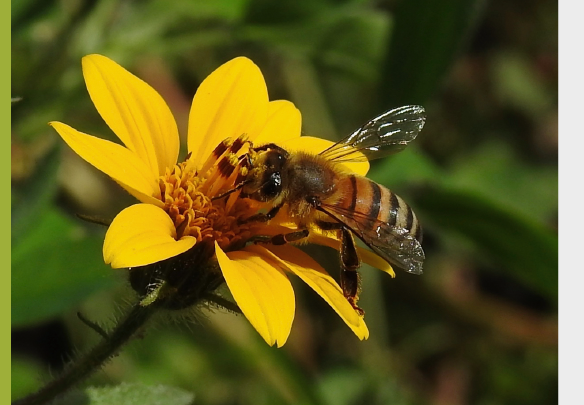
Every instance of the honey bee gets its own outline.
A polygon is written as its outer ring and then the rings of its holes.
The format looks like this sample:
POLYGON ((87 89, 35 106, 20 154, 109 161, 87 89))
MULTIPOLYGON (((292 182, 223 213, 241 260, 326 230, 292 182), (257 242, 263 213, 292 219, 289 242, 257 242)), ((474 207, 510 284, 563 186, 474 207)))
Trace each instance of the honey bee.
POLYGON ((369 121, 348 136, 318 154, 302 152, 289 152, 274 144, 251 146, 247 155, 249 170, 247 177, 237 188, 241 188, 240 197, 270 203, 271 208, 267 212, 255 215, 245 221, 270 221, 283 208, 287 209, 289 217, 298 225, 298 231, 271 237, 266 241, 277 245, 298 241, 309 236, 314 227, 324 231, 336 231, 341 242, 340 254, 341 270, 340 283, 344 296, 359 314, 365 314, 357 305, 360 283, 358 270, 360 263, 354 237, 358 237, 374 252, 393 266, 414 274, 421 274, 425 256, 421 245, 422 235, 421 225, 412 209, 404 200, 387 188, 367 178, 348 172, 341 163, 376 159, 401 151, 419 134, 425 122, 425 110, 419 106, 406 106, 390 110, 369 121))

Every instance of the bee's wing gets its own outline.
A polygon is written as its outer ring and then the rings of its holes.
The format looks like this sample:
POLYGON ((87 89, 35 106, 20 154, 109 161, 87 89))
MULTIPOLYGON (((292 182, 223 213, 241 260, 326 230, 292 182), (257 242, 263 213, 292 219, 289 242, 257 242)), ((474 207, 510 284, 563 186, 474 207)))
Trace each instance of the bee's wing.
POLYGON ((420 243, 407 229, 400 227, 395 227, 359 212, 353 212, 339 207, 323 204, 317 209, 346 226, 370 248, 377 254, 393 266, 414 274, 422 274, 422 268, 425 255, 420 243))
POLYGON ((389 110, 368 122, 348 136, 320 153, 323 157, 336 162, 352 162, 377 159, 403 150, 418 134, 424 125, 426 117, 424 107, 411 105, 389 110))

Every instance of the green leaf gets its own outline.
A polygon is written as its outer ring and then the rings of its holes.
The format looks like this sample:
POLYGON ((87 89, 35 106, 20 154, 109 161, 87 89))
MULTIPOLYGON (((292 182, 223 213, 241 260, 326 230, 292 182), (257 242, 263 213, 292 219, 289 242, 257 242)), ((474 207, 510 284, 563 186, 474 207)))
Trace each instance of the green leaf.
POLYGON ((509 145, 500 141, 490 141, 480 146, 473 154, 465 154, 453 162, 449 171, 450 175, 443 178, 443 184, 461 189, 472 190, 488 196, 495 202, 512 210, 543 222, 552 218, 556 215, 558 208, 558 176, 557 167, 529 164, 516 154, 509 145))
POLYGON ((54 403, 57 405, 139 405, 186 405, 193 404, 195 395, 187 391, 174 387, 161 385, 153 386, 149 386, 137 383, 123 383, 119 385, 108 387, 91 387, 87 388, 83 391, 76 391, 69 394, 54 403))
POLYGON ((324 403, 316 391, 314 379, 310 378, 299 365, 295 356, 286 350, 277 350, 267 345, 243 317, 238 317, 233 314, 216 314, 211 317, 220 316, 221 318, 213 328, 211 324, 200 324, 199 320, 208 316, 196 310, 191 314, 193 323, 179 333, 171 328, 161 329, 148 334, 149 345, 132 343, 131 352, 135 372, 134 379, 149 384, 158 383, 189 387, 196 381, 198 386, 206 387, 221 379, 225 389, 219 393, 214 390, 197 390, 197 402, 206 403, 235 403, 242 399, 244 395, 248 403, 268 403, 279 404, 296 403, 306 405, 324 403), (239 388, 243 383, 249 390, 243 395, 239 388), (186 357, 191 361, 185 362, 186 357))
POLYGON ((444 1, 426 0, 401 0, 396 10, 394 28, 391 38, 389 54, 386 61, 385 76, 380 87, 380 95, 387 106, 395 106, 407 104, 423 104, 436 89, 456 55, 476 18, 477 10, 481 0, 448 0, 444 1))
POLYGON ((318 15, 331 10, 325 2, 321 1, 311 1, 283 0, 276 2, 269 0, 251 0, 247 8, 245 18, 248 23, 261 25, 266 24, 281 25, 293 22, 302 22, 308 20, 314 15, 318 15))
POLYGON ((380 65, 383 52, 386 47, 387 36, 390 26, 390 20, 388 16, 378 11, 347 7, 345 12, 337 16, 315 51, 317 52, 317 61, 327 67, 327 75, 336 72, 344 72, 349 73, 354 77, 360 79, 359 84, 378 78, 380 65))
POLYGON ((47 14, 49 10, 55 7, 54 3, 35 0, 21 0, 17 1, 11 2, 11 21, 13 29, 19 29, 23 27, 27 27, 37 21, 39 17, 47 14))
POLYGON ((492 70, 493 90, 497 97, 497 101, 506 106, 510 106, 518 109, 530 115, 535 119, 552 111, 557 109, 557 98, 553 96, 542 78, 537 66, 532 63, 528 56, 515 52, 502 52, 492 58, 492 70))
POLYGON ((433 188, 415 200, 415 206, 422 219, 426 218, 443 231, 452 231, 469 239, 487 257, 492 264, 529 285, 533 288, 551 298, 557 297, 558 279, 558 238, 555 232, 515 212, 503 208, 486 197, 476 193, 456 189, 433 188))
POLYGON ((437 184, 444 176, 443 170, 433 163, 431 159, 423 152, 414 146, 410 146, 405 150, 385 160, 373 163, 370 171, 367 176, 377 182, 391 188, 398 186, 426 183, 437 184))
POLYGON ((50 204, 56 193, 58 187, 57 172, 60 161, 59 147, 54 149, 41 159, 37 164, 37 168, 26 182, 12 187, 11 204, 11 235, 13 244, 18 243, 18 240, 29 231, 37 226, 38 219, 50 204))
POLYGON ((365 373, 360 370, 339 367, 324 375, 319 382, 319 388, 327 403, 332 404, 345 405, 359 403, 359 399, 363 397, 366 388, 368 383, 365 373))
POLYGON ((12 245, 12 326, 21 326, 44 320, 72 307, 97 290, 113 285, 114 279, 103 262, 101 253, 103 241, 103 235, 91 235, 84 229, 54 210, 47 209, 37 221, 35 228, 12 245))

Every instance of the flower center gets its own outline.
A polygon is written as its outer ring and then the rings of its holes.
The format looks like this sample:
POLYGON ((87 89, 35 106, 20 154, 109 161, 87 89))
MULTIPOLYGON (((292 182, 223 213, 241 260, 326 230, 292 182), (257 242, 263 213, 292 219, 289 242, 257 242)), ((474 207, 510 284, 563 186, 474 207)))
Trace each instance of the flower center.
POLYGON ((219 198, 214 198, 233 189, 244 180, 248 171, 247 160, 241 157, 240 149, 247 143, 243 136, 233 140, 225 140, 218 145, 199 171, 189 159, 168 169, 165 175, 160 177, 159 184, 161 193, 160 198, 164 205, 165 210, 173 221, 177 231, 176 240, 188 235, 197 238, 197 243, 209 237, 216 241, 222 249, 228 249, 230 245, 249 239, 262 224, 254 223, 245 223, 241 220, 247 218, 258 212, 259 204, 252 200, 239 198, 240 191, 238 190, 219 198))

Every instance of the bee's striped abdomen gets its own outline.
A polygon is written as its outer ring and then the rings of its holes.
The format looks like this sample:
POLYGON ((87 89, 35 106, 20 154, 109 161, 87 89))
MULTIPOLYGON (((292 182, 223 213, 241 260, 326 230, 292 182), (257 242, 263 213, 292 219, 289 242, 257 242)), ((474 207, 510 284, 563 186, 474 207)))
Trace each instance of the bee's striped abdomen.
POLYGON ((363 214, 369 217, 388 224, 394 227, 399 227, 408 230, 410 234, 420 241, 422 237, 422 231, 421 226, 415 214, 410 206, 400 197, 387 188, 361 176, 350 175, 345 179, 340 180, 349 182, 351 184, 344 184, 339 187, 352 192, 345 192, 344 198, 337 202, 338 206, 345 209, 350 212, 355 212, 363 214))

